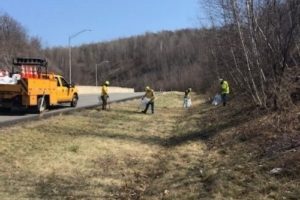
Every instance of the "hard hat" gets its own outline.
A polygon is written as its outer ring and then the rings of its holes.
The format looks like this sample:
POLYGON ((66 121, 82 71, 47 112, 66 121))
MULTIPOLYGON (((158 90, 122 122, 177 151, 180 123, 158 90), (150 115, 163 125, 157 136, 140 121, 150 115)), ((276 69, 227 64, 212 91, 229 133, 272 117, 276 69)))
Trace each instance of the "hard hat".
POLYGON ((220 83, 222 80, 223 82, 223 78, 219 78, 220 83))
POLYGON ((105 85, 109 85, 110 84, 109 81, 105 81, 105 85))
POLYGON ((150 88, 151 87, 147 86, 146 85, 145 90, 150 90, 150 88))
POLYGON ((192 89, 192 88, 188 88, 188 89, 191 93, 192 89))

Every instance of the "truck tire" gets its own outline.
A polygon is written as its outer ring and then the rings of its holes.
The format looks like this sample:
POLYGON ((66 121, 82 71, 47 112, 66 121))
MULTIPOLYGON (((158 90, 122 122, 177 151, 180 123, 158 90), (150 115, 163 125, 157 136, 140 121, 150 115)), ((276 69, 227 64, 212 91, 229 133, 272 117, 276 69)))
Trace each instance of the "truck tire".
POLYGON ((37 103, 37 111, 36 109, 37 113, 41 113, 45 111, 47 108, 47 101, 45 97, 43 100, 43 97, 39 97, 37 103))
POLYGON ((70 102, 71 107, 76 107, 77 106, 78 98, 78 97, 75 93, 72 98, 71 104, 70 102))

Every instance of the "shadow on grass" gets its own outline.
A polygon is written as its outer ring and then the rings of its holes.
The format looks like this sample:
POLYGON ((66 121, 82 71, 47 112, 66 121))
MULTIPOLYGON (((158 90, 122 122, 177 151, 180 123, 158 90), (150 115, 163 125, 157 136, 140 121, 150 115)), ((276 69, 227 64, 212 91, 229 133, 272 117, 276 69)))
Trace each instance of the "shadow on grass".
POLYGON ((122 133, 123 132, 117 133, 112 133, 105 131, 100 131, 102 130, 96 131, 89 131, 78 128, 69 128, 67 132, 61 132, 58 128, 52 127, 54 128, 50 130, 51 132, 52 133, 68 135, 75 137, 84 137, 82 136, 97 137, 103 139, 121 140, 125 140, 131 142, 136 142, 145 144, 158 145, 164 146, 165 142, 166 141, 162 138, 158 136, 138 135, 130 135, 122 133))
MULTIPOLYGON (((94 179, 102 179, 103 177, 98 175, 93 172, 86 174, 76 173, 71 176, 63 175, 58 175, 54 173, 48 175, 42 176, 38 176, 35 174, 29 174, 25 171, 19 171, 18 174, 15 174, 9 177, 9 179, 4 188, 1 188, 1 192, 7 193, 11 195, 12 199, 16 196, 21 196, 21 199, 112 199, 112 194, 121 188, 116 186, 111 183, 105 184, 99 182, 91 181, 94 179)), ((104 177, 109 178, 117 178, 106 174, 104 177)))
POLYGON ((103 181, 103 179, 120 181, 124 178, 120 175, 120 171, 117 171, 118 168, 112 168, 112 165, 116 164, 116 160, 110 157, 107 157, 94 160, 88 160, 89 164, 87 170, 83 170, 83 168, 77 169, 70 171, 66 170, 67 174, 63 173, 60 171, 53 171, 52 173, 40 174, 40 171, 31 171, 23 168, 23 167, 13 170, 9 173, 0 173, 0 198, 3 199, 116 199, 112 197, 116 191, 120 190, 120 186, 116 185, 110 181, 103 181), (6 198, 1 198, 3 194, 7 194, 6 198))
POLYGON ((74 191, 78 191, 77 192, 76 198, 96 198, 93 196, 88 196, 81 194, 80 195, 80 191, 84 191, 88 188, 88 184, 84 178, 85 177, 64 177, 58 176, 54 174, 52 174, 45 177, 40 177, 37 181, 37 183, 34 191, 31 195, 31 198, 35 198, 37 196, 40 198, 44 199, 57 198, 75 198, 74 191))
MULTIPOLYGON (((240 110, 235 110, 234 112, 230 113, 223 114, 222 119, 227 119, 226 121, 222 120, 221 122, 217 121, 212 125, 208 127, 202 128, 203 124, 199 122, 198 124, 199 128, 199 131, 193 132, 189 132, 169 137, 166 142, 166 146, 168 147, 172 147, 183 144, 187 142, 199 140, 203 140, 206 141, 212 138, 224 130, 230 128, 243 124, 250 121, 252 119, 246 116, 246 117, 242 114, 244 113, 251 110, 253 108, 246 108, 248 109, 240 110), (245 117, 240 117, 243 116, 245 117)), ((204 113, 211 111, 211 109, 207 109, 207 110, 201 112, 204 113)))
MULTIPOLYGON (((191 132, 185 132, 184 127, 182 128, 176 133, 176 129, 173 134, 177 134, 167 138, 159 135, 159 134, 154 135, 150 135, 144 134, 143 129, 139 130, 132 130, 138 132, 134 134, 125 134, 120 131, 114 133, 104 130, 100 127, 95 126, 93 130, 82 129, 82 127, 67 127, 69 128, 62 133, 61 128, 55 126, 44 127, 40 127, 41 131, 47 131, 53 133, 68 135, 76 137, 88 136, 97 137, 105 139, 122 140, 131 142, 135 142, 144 144, 157 145, 169 148, 186 143, 191 141, 202 140, 206 141, 212 138, 224 130, 233 127, 240 125, 252 119, 248 117, 240 117, 245 110, 237 110, 230 113, 230 116, 227 112, 225 117, 229 120, 218 122, 218 121, 214 124, 208 127, 203 126, 203 122, 198 122, 199 131, 191 132)), ((135 113, 135 111, 127 110, 119 110, 115 111, 111 111, 126 116, 131 116, 130 114, 135 113)), ((210 109, 200 111, 201 115, 211 111, 210 109)), ((176 121, 182 121, 182 116, 181 119, 179 117, 176 121)), ((99 118, 98 114, 95 118, 99 118)), ((202 120, 200 117, 198 120, 202 120)), ((136 118, 131 120, 137 120, 136 118)), ((221 117, 224 118, 224 116, 221 117)), ((143 121, 140 122, 143 123, 143 121)), ((39 127, 36 128, 39 129, 39 127)))
POLYGON ((128 115, 135 114, 145 114, 141 112, 143 110, 137 110, 139 109, 135 110, 111 110, 111 112, 114 112, 118 114, 123 114, 127 115, 130 114, 128 115))

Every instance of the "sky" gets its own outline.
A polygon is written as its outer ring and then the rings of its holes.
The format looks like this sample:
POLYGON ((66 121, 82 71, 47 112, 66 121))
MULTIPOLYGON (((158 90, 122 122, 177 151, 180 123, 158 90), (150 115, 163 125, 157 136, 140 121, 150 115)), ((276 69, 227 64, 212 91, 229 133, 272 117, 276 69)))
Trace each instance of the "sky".
POLYGON ((43 47, 67 46, 69 37, 71 38, 71 45, 73 46, 90 43, 110 41, 115 39, 138 35, 148 32, 158 32, 164 30, 176 30, 184 28, 197 28, 200 24, 197 19, 201 14, 199 0, 0 0, 0 13, 9 15, 21 24, 30 36, 38 37, 42 42, 43 47), (82 31, 82 32, 75 37, 71 37, 82 31), (90 30, 92 31, 85 31, 82 30, 90 30))

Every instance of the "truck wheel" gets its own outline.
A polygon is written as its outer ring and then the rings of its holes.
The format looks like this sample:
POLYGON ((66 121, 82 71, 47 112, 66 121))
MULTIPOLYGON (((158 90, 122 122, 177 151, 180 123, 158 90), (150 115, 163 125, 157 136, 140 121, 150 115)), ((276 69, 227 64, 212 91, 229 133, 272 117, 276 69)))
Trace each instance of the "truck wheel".
POLYGON ((71 107, 76 107, 77 105, 78 100, 78 96, 77 95, 73 95, 73 97, 71 103, 70 102, 71 107))
POLYGON ((47 108, 47 101, 45 97, 43 101, 43 97, 39 97, 37 103, 37 113, 41 113, 45 111, 47 108))

